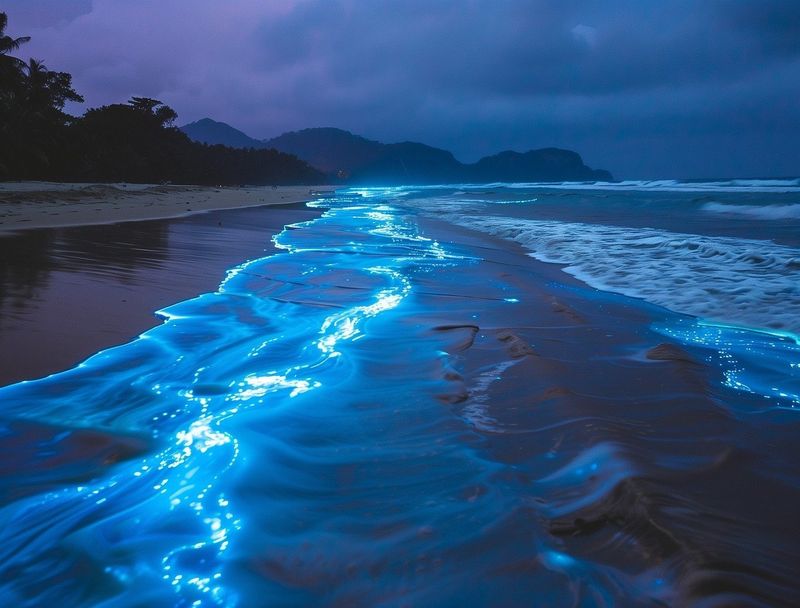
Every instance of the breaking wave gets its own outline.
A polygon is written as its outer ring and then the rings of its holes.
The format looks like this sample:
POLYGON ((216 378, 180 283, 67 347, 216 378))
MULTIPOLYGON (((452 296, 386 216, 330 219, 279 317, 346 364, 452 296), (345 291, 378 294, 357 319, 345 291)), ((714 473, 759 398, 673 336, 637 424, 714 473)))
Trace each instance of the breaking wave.
POLYGON ((800 203, 796 204, 764 205, 737 205, 712 202, 703 205, 701 209, 706 212, 723 214, 733 216, 739 216, 749 219, 771 220, 794 219, 800 219, 800 203))
POLYGON ((564 270, 593 287, 643 299, 679 312, 713 320, 749 326, 783 330, 800 335, 800 249, 773 244, 767 241, 687 234, 644 228, 634 228, 554 221, 513 219, 498 217, 451 217, 454 222, 515 241, 530 250, 532 256, 542 261, 567 265, 564 270))

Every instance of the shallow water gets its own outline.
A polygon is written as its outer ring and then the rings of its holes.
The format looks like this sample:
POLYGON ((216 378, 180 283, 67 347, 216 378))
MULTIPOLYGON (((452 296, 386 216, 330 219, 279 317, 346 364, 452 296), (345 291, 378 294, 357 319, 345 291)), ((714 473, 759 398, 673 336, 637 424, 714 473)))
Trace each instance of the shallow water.
POLYGON ((456 188, 403 189, 399 194, 418 208, 470 228, 477 229, 520 243, 537 259, 564 265, 564 270, 596 288, 636 297, 688 314, 715 321, 800 334, 800 186, 798 180, 734 180, 730 182, 624 182, 620 184, 598 184, 461 186, 456 188))
POLYGON ((1 592, 8 605, 550 605, 790 605, 797 592, 798 540, 793 532, 798 502, 796 382, 800 350, 792 338, 704 321, 625 295, 592 289, 529 257, 521 246, 451 224, 441 212, 441 199, 460 197, 470 216, 490 217, 486 203, 469 202, 464 190, 375 189, 346 192, 325 203, 323 217, 286 228, 274 241, 281 253, 234 267, 218 290, 161 310, 165 321, 134 342, 99 353, 69 372, 0 389, 3 432, 1 592))
POLYGON ((301 205, 282 205, 265 209, 239 209, 199 214, 183 218, 61 228, 25 230, 0 235, 0 386, 41 377, 72 367, 99 350, 126 342, 161 322, 152 311, 216 288, 227 269, 247 259, 256 258, 275 251, 267 235, 279 233, 285 224, 315 217, 318 213, 301 205))

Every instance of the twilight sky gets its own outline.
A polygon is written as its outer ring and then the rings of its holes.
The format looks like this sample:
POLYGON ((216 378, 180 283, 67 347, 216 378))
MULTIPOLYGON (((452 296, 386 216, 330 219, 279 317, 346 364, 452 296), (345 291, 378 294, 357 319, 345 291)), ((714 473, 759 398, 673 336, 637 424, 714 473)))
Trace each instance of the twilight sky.
POLYGON ((3 0, 11 35, 34 37, 17 55, 45 60, 49 68, 72 72, 76 89, 86 97, 86 107, 127 100, 132 94, 158 98, 178 111, 180 125, 206 116, 226 122, 260 139, 311 126, 337 126, 380 141, 414 140, 449 149, 464 162, 501 150, 557 146, 577 150, 591 166, 609 169, 619 178, 800 175, 800 0, 52 0, 3 0))

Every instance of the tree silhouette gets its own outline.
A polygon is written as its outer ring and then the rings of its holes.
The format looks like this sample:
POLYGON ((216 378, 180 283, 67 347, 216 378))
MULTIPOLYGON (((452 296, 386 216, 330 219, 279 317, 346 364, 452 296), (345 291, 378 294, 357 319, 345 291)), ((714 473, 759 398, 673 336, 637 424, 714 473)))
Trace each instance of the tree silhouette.
POLYGON ((0 176, 15 176, 21 178, 35 177, 51 166, 63 145, 66 134, 65 127, 71 118, 62 111, 67 101, 79 102, 83 99, 72 87, 70 74, 48 70, 43 62, 32 58, 27 63, 6 54, 30 39, 28 37, 12 38, 4 33, 8 17, 0 12, 0 24, 2 31, 0 38, 0 56, 3 60, 0 70, 2 79, 0 90, 0 134, 3 144, 0 154, 0 176))
POLYGON ((8 53, 17 50, 22 44, 26 43, 31 39, 28 36, 16 38, 12 38, 5 33, 8 21, 6 12, 0 12, 0 61, 16 64, 20 64, 24 63, 22 60, 8 55, 8 53))
POLYGON ((31 58, 23 69, 25 76, 26 102, 36 111, 44 112, 45 109, 50 110, 54 109, 60 112, 67 101, 83 102, 83 97, 72 88, 71 75, 64 72, 57 72, 48 70, 44 63, 31 58))
POLYGON ((87 110, 81 119, 64 113, 66 102, 82 102, 83 98, 72 88, 72 77, 68 73, 49 70, 43 61, 32 59, 26 62, 8 54, 28 41, 28 37, 13 38, 5 33, 8 21, 6 14, 0 12, 0 179, 39 179, 69 181, 121 181, 155 183, 166 181, 210 184, 277 183, 321 183, 323 175, 295 157, 272 150, 235 150, 221 146, 206 146, 192 141, 174 125, 178 113, 158 100, 146 97, 132 97, 127 104, 115 104, 87 110))
POLYGON ((127 104, 138 111, 154 116, 162 127, 171 127, 177 117, 177 113, 171 108, 160 101, 155 99, 143 97, 132 97, 127 104))

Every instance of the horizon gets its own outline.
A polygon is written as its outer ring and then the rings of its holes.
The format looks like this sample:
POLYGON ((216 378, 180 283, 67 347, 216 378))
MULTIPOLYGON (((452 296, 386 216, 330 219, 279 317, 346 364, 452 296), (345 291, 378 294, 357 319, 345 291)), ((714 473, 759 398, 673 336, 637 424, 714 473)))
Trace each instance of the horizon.
POLYGON ((86 103, 68 107, 74 113, 141 95, 159 99, 177 110, 182 125, 207 117, 230 125, 259 140, 317 125, 331 125, 380 142, 415 141, 451 151, 461 162, 470 163, 499 151, 555 147, 577 151, 589 166, 607 169, 619 179, 698 179, 710 176, 779 178, 800 174, 794 142, 800 137, 800 111, 792 101, 800 97, 800 46, 791 42, 800 20, 800 5, 789 1, 708 3, 700 7, 677 1, 645 6, 623 0, 601 7, 583 1, 558 8, 542 2, 511 2, 498 7, 487 3, 422 5, 397 2, 362 5, 350 2, 293 1, 269 7, 247 0, 224 6, 209 2, 130 5, 119 0, 8 1, 9 34, 32 37, 19 56, 44 58, 49 68, 69 72, 86 103), (100 44, 107 52, 92 52, 100 44))

